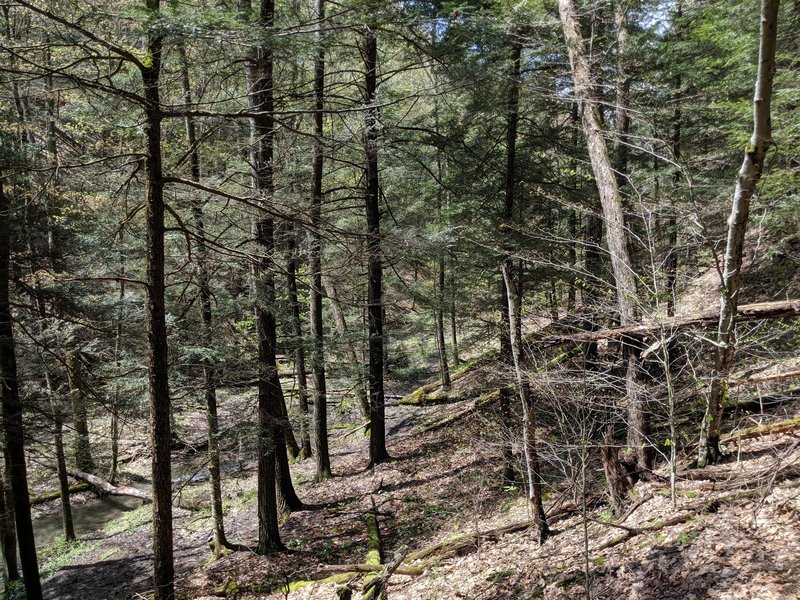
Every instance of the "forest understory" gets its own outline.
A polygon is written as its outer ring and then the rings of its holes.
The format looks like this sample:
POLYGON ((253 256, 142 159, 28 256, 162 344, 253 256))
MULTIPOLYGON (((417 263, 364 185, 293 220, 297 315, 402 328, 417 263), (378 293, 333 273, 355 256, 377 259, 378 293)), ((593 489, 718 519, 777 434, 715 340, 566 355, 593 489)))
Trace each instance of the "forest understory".
MULTIPOLYGON (((191 453, 191 442, 203 443, 203 410, 184 407, 176 421, 187 447, 172 453, 176 472, 189 474, 175 484, 176 588, 182 598, 333 598, 346 587, 358 593, 374 572, 376 543, 385 564, 402 548, 406 557, 389 581, 389 598, 426 599, 466 598, 785 599, 800 596, 797 582, 800 577, 800 402, 791 388, 772 395, 763 387, 761 407, 745 402, 726 419, 725 457, 718 465, 689 470, 693 446, 684 447, 676 467, 675 506, 671 500, 670 471, 662 456, 652 474, 634 487, 622 514, 612 513, 597 447, 566 445, 569 428, 576 426, 555 396, 543 401, 542 414, 563 416, 539 423, 545 483, 545 506, 552 534, 541 547, 530 529, 531 517, 523 484, 500 486, 499 449, 507 435, 519 451, 518 432, 502 431, 495 388, 503 379, 501 366, 492 359, 475 360, 454 374, 452 389, 445 393, 433 382, 401 397, 408 384, 388 384, 393 398, 386 409, 390 462, 365 470, 368 443, 360 416, 337 403, 330 404, 333 479, 315 484, 313 459, 296 462, 292 468, 295 486, 307 509, 283 515, 281 533, 288 552, 263 557, 243 549, 213 561, 206 543, 211 528, 203 452, 191 453), (368 523, 377 519, 378 537, 368 523)), ((80 531, 78 542, 44 553, 45 595, 50 598, 146 598, 151 590, 151 508, 146 505, 122 514, 99 531, 80 531)), ((223 455, 225 516, 229 540, 254 547, 257 528, 255 462, 237 443, 255 412, 251 391, 228 390, 220 394, 221 425, 227 444, 223 455)), ((145 482, 149 463, 143 424, 126 424, 123 477, 145 482)), ((792 372, 792 359, 760 364, 761 373, 792 372)))
POLYGON ((335 0, 11 0, 0 11, 0 600, 436 599, 735 600, 800 599, 800 74, 800 1, 589 0, 335 0))

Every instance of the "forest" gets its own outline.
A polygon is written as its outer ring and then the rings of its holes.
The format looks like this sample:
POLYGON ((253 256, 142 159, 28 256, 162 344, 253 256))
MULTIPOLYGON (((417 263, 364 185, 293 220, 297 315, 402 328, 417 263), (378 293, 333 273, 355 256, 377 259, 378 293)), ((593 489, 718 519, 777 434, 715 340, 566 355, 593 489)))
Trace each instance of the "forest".
POLYGON ((305 599, 800 598, 800 6, 800 2, 728 0, 8 0, 0 4, 0 551, 0 598, 305 599))

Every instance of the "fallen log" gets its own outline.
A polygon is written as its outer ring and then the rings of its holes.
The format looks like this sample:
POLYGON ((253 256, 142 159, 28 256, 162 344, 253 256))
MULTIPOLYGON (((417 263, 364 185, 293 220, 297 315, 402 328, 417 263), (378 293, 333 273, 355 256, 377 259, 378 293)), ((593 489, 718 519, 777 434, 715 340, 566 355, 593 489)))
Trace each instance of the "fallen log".
POLYGON ((765 375, 755 375, 748 377, 739 379, 732 382, 733 385, 749 385, 777 381, 783 381, 798 378, 800 378, 800 370, 794 370, 780 373, 765 375))
POLYGON ((738 431, 730 434, 721 439, 721 443, 726 443, 761 437, 768 435, 793 432, 800 429, 800 416, 790 419, 763 425, 756 426, 738 431))
MULTIPOLYGON (((55 490, 32 497, 29 503, 31 507, 61 498, 60 497, 60 491, 55 490)), ((69 493, 72 494, 79 493, 90 489, 90 485, 87 483, 80 483, 69 486, 69 493)))
MULTIPOLYGON (((603 340, 640 340, 657 336, 664 332, 671 334, 682 330, 694 328, 703 329, 710 329, 718 326, 719 310, 713 310, 690 316, 664 319, 657 322, 604 329, 604 330, 580 332, 568 335, 547 337, 542 340, 544 347, 551 346, 572 342, 595 342, 603 340)), ((735 320, 737 323, 760 320, 791 318, 800 316, 800 299, 759 303, 739 306, 735 320)))
POLYGON ((451 558, 468 549, 475 548, 484 540, 495 540, 504 535, 525 530, 532 526, 533 521, 525 520, 491 530, 469 534, 462 534, 451 537, 433 546, 412 553, 407 556, 408 561, 417 561, 433 557, 440 559, 451 558))
POLYGON ((129 486, 116 486, 97 476, 80 471, 68 471, 68 475, 86 483, 101 494, 116 496, 126 496, 138 498, 147 503, 153 502, 151 496, 148 492, 129 486))
MULTIPOLYGON (((382 564, 377 565, 364 563, 364 564, 318 565, 317 570, 323 573, 374 573, 382 570, 386 566, 382 564)), ((416 576, 424 574, 425 567, 421 566, 416 566, 398 565, 394 572, 401 575, 416 576)))
POLYGON ((605 550, 624 542, 640 534, 658 531, 665 528, 684 523, 692 519, 698 515, 716 511, 719 505, 718 501, 714 500, 703 504, 702 506, 684 513, 657 522, 650 525, 646 525, 639 527, 630 527, 610 522, 603 522, 592 519, 592 521, 605 525, 624 530, 621 534, 599 545, 591 550, 592 553, 605 550))

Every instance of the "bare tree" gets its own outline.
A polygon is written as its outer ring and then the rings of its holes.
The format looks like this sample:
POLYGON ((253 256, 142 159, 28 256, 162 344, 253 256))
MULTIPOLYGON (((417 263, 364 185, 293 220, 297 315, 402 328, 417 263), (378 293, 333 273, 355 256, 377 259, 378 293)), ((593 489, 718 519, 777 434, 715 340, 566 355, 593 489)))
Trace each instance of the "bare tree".
POLYGON ((719 321, 715 346, 714 372, 701 429, 697 465, 702 467, 717 460, 721 454, 719 446, 722 412, 729 395, 729 379, 736 347, 735 320, 739 299, 744 240, 749 216, 750 203, 763 170, 766 153, 773 144, 770 117, 772 92, 776 65, 775 60, 779 0, 762 0, 759 51, 759 63, 753 103, 753 132, 745 150, 743 161, 739 171, 733 196, 731 212, 727 224, 727 239, 723 265, 720 274, 722 289, 719 321))

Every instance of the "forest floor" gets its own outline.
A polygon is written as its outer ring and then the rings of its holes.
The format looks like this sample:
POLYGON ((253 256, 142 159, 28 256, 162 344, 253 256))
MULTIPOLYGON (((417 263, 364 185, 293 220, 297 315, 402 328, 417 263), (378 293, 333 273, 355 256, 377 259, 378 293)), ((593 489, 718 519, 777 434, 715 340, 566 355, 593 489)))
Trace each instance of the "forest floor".
MULTIPOLYGON (((620 599, 800 599, 800 438, 797 431, 728 443, 724 462, 700 471, 679 466, 674 507, 671 499, 668 468, 663 464, 649 481, 636 484, 625 518, 613 519, 603 497, 602 471, 591 450, 548 461, 546 507, 554 534, 540 547, 527 527, 529 517, 524 489, 499 485, 498 408, 486 391, 493 389, 493 368, 476 368, 459 379, 448 397, 432 389, 390 403, 387 409, 388 448, 394 460, 366 471, 368 445, 358 418, 333 412, 332 463, 334 478, 315 484, 313 458, 292 466, 296 490, 309 509, 288 515, 280 531, 288 552, 266 557, 239 551, 212 562, 206 543, 210 530, 206 484, 189 484, 176 494, 175 527, 177 586, 181 597, 199 599, 222 597, 316 599, 336 598, 335 589, 346 585, 360 591, 365 575, 339 575, 336 582, 324 579, 337 571, 335 565, 365 564, 368 552, 367 515, 377 514, 384 563, 404 544, 412 548, 402 567, 418 567, 415 574, 394 574, 388 592, 392 599, 438 599, 597 598, 620 599), (587 495, 579 493, 585 476, 587 495)), ((151 593, 150 506, 124 513, 100 531, 79 533, 79 544, 44 555, 47 598, 147 598, 151 593)), ((230 541, 254 545, 257 527, 254 461, 233 447, 227 454, 230 473, 225 477, 226 527, 230 541)), ((224 427, 251 420, 254 403, 247 393, 223 393, 220 398, 224 427)), ((185 413, 180 422, 184 435, 203 438, 200 411, 185 413)), ((144 453, 125 466, 127 474, 147 473, 149 460, 144 453)), ((782 405, 774 420, 798 414, 800 408, 792 402, 782 405)), ((175 455, 176 464, 191 462, 183 452, 175 455)), ((557 439, 544 430, 545 445, 557 439)))

